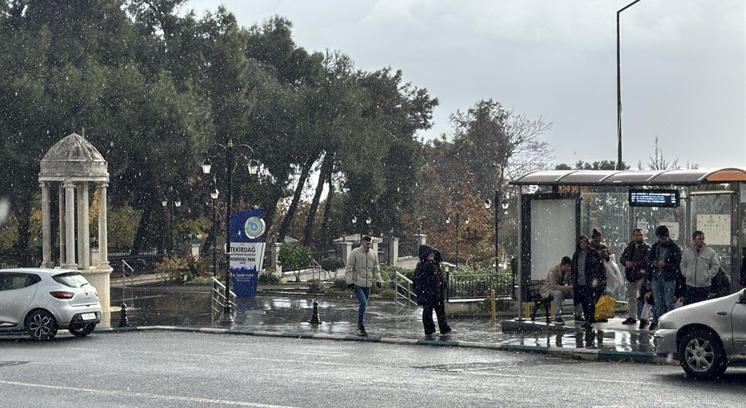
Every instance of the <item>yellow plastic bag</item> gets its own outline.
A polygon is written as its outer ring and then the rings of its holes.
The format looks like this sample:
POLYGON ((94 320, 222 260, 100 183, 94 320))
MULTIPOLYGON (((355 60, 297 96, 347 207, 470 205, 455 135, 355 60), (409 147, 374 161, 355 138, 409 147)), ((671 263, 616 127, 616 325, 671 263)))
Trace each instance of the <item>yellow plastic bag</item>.
POLYGON ((610 319, 614 317, 615 305, 615 299, 608 295, 602 295, 596 303, 595 308, 594 318, 597 320, 610 319))

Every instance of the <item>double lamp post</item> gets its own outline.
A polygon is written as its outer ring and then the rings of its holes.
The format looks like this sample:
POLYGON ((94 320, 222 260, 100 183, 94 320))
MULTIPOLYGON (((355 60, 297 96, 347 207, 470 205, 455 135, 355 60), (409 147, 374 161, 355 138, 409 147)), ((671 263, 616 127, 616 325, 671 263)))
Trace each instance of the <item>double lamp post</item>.
MULTIPOLYGON (((230 257, 231 253, 230 242, 231 241, 230 222, 233 199, 232 190, 232 180, 235 163, 235 155, 237 150, 247 150, 253 155, 255 154, 253 148, 246 144, 234 144, 231 138, 226 145, 216 143, 205 151, 205 158, 202 164, 202 170, 205 175, 210 174, 211 170, 211 163, 210 158, 215 158, 222 154, 224 158, 225 165, 224 169, 227 195, 226 200, 226 215, 225 222, 226 236, 225 257, 226 263, 224 303, 223 313, 220 320, 222 324, 230 325, 234 324, 231 308, 230 273, 230 257)), ((259 168, 259 164, 257 161, 253 159, 245 161, 250 175, 257 175, 259 168)), ((210 195, 213 199, 213 204, 218 195, 217 189, 210 195)))

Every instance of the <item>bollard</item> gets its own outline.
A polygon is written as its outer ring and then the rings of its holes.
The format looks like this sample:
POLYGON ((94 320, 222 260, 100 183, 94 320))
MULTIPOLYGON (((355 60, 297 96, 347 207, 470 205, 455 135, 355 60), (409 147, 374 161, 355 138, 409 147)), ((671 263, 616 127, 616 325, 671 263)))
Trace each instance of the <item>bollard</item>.
POLYGON ((317 325, 321 324, 321 322, 319 318, 318 309, 318 302, 313 300, 312 316, 310 321, 309 319, 309 323, 312 325, 317 325))
POLYGON ((496 299, 495 290, 491 288, 490 292, 491 314, 491 327, 494 328, 496 327, 496 299))
POLYGON ((120 313, 120 319, 118 327, 129 327, 129 324, 127 314, 127 307, 126 303, 122 303, 120 313))

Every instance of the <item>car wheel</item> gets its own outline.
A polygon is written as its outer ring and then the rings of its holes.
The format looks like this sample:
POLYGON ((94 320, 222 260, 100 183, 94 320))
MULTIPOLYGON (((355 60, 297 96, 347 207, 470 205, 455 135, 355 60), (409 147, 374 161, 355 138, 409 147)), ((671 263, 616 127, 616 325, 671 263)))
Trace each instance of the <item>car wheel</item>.
POLYGON ((77 337, 84 337, 90 334, 95 328, 96 324, 94 323, 84 325, 80 326, 72 326, 68 329, 70 333, 77 337))
POLYGON ((35 310, 28 315, 25 320, 25 326, 28 333, 32 339, 39 341, 44 341, 53 339, 57 332, 57 324, 53 316, 48 312, 44 310, 35 310))
POLYGON ((718 336, 710 330, 695 330, 685 335, 679 345, 679 360, 682 367, 689 377, 697 379, 711 379, 720 377, 725 371, 727 367, 727 359, 720 340, 718 336))

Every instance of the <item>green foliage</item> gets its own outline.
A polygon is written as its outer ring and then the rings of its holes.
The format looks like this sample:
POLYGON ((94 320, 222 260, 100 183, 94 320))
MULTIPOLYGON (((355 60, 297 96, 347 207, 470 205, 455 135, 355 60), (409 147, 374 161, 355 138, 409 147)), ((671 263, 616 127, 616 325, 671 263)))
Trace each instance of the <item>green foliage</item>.
POLYGON ((262 285, 274 285, 279 284, 281 280, 280 277, 274 274, 269 272, 267 272, 259 274, 258 279, 258 283, 262 285))
POLYGON ((346 280, 343 278, 336 278, 334 281, 333 288, 339 290, 343 290, 347 288, 346 280))
POLYGON ((345 262, 342 258, 338 257, 329 257, 325 258, 320 261, 320 265, 324 271, 334 271, 345 266, 345 262))
POLYGON ((278 256, 278 262, 283 266, 295 272, 296 276, 296 281, 300 281, 300 270, 308 267, 311 265, 312 259, 310 248, 301 245, 293 244, 283 244, 280 249, 278 256))
POLYGON ((398 272, 406 277, 411 280, 414 274, 414 269, 406 269, 396 266, 385 265, 381 265, 381 270, 380 270, 383 281, 389 281, 393 272, 398 272))
POLYGON ((312 293, 316 293, 323 292, 326 288, 322 281, 319 279, 313 279, 308 281, 308 291, 312 293))
POLYGON ((108 238, 109 246, 115 248, 131 248, 133 243, 140 220, 142 212, 137 210, 130 206, 123 206, 123 207, 111 209, 108 214, 108 238))
POLYGON ((186 283, 191 281, 198 277, 202 277, 209 278, 211 275, 205 258, 196 259, 190 256, 185 258, 173 256, 174 257, 164 257, 160 262, 156 264, 154 269, 156 273, 162 276, 167 276, 168 280, 177 283, 186 283))

